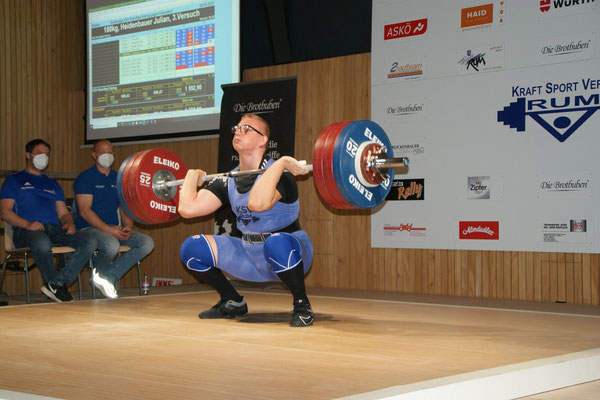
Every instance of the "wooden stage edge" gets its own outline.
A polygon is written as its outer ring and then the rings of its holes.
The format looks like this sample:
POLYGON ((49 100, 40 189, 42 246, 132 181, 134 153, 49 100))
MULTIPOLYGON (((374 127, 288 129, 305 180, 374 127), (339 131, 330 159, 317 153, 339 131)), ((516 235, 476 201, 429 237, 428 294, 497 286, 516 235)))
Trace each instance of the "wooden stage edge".
POLYGON ((123 296, 116 300, 87 300, 68 303, 43 303, 0 307, 0 345, 4 354, 0 362, 0 398, 12 400, 91 398, 135 398, 140 396, 139 386, 146 387, 146 398, 275 398, 368 400, 373 399, 510 399, 526 397, 600 379, 600 311, 598 307, 561 304, 547 304, 310 288, 309 293, 316 315, 316 325, 306 328, 290 328, 288 324, 291 298, 287 293, 276 288, 237 287, 248 301, 250 312, 246 319, 201 321, 196 316, 198 311, 211 306, 216 300, 215 294, 198 285, 176 288, 156 288, 151 296, 123 296), (49 352, 50 347, 61 348, 61 361, 73 366, 75 370, 57 369, 49 352), (233 358, 239 385, 232 386, 223 371, 230 372, 229 358, 233 358), (140 337, 147 349, 161 348, 165 351, 148 354, 139 364, 140 337), (205 386, 185 378, 190 370, 201 371, 205 386), (283 365, 295 374, 265 377, 281 369, 283 365), (94 360, 95 368, 86 368, 86 360, 94 360), (23 343, 16 339, 28 337, 23 343), (54 332, 49 338, 44 332, 54 332))

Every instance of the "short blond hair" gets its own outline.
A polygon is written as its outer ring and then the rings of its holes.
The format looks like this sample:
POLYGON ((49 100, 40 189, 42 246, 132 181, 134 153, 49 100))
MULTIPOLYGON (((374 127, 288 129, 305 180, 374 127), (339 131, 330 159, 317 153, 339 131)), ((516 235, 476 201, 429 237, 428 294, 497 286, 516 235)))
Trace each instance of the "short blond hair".
POLYGON ((262 133, 268 137, 266 138, 270 138, 270 126, 268 122, 264 119, 258 115, 253 113, 249 113, 242 115, 241 119, 245 118, 249 118, 258 120, 262 122, 266 127, 266 131, 262 133))

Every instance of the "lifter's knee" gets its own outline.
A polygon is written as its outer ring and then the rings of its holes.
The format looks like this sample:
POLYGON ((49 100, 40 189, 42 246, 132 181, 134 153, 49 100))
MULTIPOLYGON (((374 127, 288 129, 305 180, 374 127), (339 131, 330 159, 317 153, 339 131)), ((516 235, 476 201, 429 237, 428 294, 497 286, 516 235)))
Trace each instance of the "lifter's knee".
POLYGON ((188 269, 198 272, 203 272, 207 271, 211 268, 216 266, 216 257, 206 235, 195 235, 185 240, 181 246, 180 251, 180 257, 181 259, 188 269))
POLYGON ((302 260, 301 253, 301 247, 297 238, 288 233, 279 233, 266 238, 264 245, 264 255, 267 261, 275 273, 280 273, 295 267, 300 264, 302 260))

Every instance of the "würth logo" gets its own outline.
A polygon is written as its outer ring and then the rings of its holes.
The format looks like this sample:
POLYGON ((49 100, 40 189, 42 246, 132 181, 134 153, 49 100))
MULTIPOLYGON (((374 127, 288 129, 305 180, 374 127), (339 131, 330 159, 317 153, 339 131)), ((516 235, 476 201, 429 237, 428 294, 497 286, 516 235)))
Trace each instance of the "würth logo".
POLYGON ((549 11, 550 7, 551 0, 540 0, 540 10, 541 12, 545 12, 549 11))
POLYGON ((499 240, 499 221, 459 221, 459 239, 489 240, 499 240))
POLYGON ((399 23, 387 25, 384 26, 384 40, 394 39, 413 36, 422 35, 427 31, 427 18, 419 19, 420 20, 407 21, 399 23))
POLYGON ((565 8, 575 6, 581 6, 585 5, 589 3, 594 3, 595 0, 540 0, 540 11, 545 13, 549 11, 552 7, 554 9, 558 9, 565 8))

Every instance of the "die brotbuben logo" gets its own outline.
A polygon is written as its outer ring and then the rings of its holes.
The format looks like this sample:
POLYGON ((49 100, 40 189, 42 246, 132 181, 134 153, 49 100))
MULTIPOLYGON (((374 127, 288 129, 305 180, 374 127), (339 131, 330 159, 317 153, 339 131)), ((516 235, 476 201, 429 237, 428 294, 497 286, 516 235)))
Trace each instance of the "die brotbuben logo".
POLYGON ((497 121, 521 132, 526 131, 526 116, 530 117, 560 142, 564 142, 584 124, 600 107, 600 79, 583 78, 578 81, 557 83, 549 82, 544 85, 513 86, 511 93, 516 100, 497 112, 497 121))

